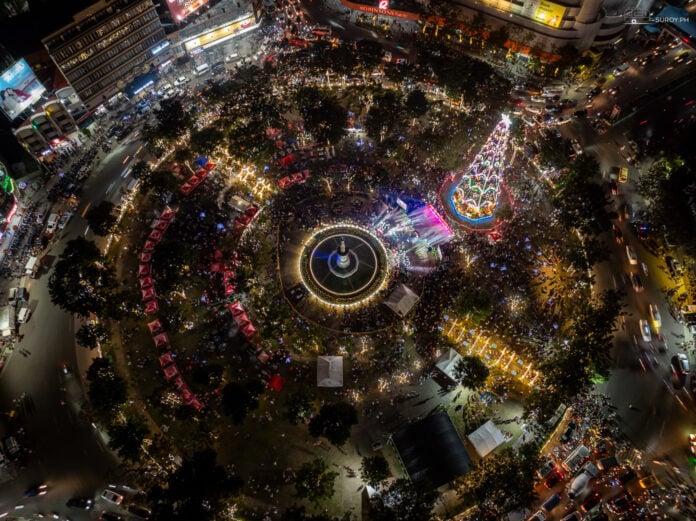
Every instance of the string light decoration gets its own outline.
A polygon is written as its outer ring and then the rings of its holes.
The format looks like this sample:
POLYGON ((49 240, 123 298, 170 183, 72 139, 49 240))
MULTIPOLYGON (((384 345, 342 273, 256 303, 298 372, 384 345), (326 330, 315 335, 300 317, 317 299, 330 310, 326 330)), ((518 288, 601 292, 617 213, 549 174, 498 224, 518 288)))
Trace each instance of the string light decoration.
POLYGON ((451 194, 451 206, 460 218, 475 223, 481 222, 492 218, 498 204, 503 174, 506 167, 505 158, 510 139, 510 118, 504 114, 483 146, 467 169, 451 194))

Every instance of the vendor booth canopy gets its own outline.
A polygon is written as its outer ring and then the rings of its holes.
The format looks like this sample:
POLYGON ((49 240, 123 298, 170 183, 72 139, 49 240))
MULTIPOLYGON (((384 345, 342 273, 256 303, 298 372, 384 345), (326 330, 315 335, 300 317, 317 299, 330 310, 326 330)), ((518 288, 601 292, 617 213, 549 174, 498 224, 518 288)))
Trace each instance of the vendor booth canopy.
POLYGON ((153 315, 159 311, 159 308, 157 300, 151 300, 146 303, 146 305, 145 312, 149 315, 153 315))
POLYGON ((479 456, 482 458, 491 452, 505 441, 503 433, 497 428, 493 422, 489 420, 475 431, 468 436, 468 439, 473 446, 479 456))
POLYGON ((343 359, 339 356, 319 356, 317 360, 317 387, 343 387, 343 359))
POLYGON ((156 347, 163 347, 169 345, 169 341, 168 336, 166 333, 161 333, 153 337, 153 341, 154 341, 156 347))
POLYGON ((159 362, 161 367, 164 368, 174 363, 173 354, 171 351, 169 351, 159 357, 159 362))
POLYGON ((151 335, 156 335, 162 331, 163 327, 159 319, 156 319, 148 323, 148 327, 151 335))
POLYGON ((439 370, 451 380, 456 382, 455 371, 457 363, 463 358, 455 349, 450 349, 438 359, 436 366, 439 370))
POLYGON ((419 299, 418 295, 407 286, 403 284, 399 284, 384 302, 385 304, 401 318, 405 317, 415 305, 419 299))
POLYGON ((164 373, 167 380, 171 380, 175 378, 175 377, 179 375, 179 372, 176 366, 177 365, 172 364, 163 368, 164 373))
POLYGON ((274 391, 279 392, 284 387, 285 383, 285 378, 284 378, 278 374, 274 374, 271 378, 267 386, 274 391))

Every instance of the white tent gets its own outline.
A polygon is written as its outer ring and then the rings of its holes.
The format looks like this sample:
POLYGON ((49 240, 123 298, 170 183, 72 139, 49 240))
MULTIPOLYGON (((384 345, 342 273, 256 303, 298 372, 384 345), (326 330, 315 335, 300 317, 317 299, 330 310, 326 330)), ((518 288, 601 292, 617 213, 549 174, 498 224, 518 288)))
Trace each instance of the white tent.
POLYGON ((343 387, 343 359, 339 356, 319 356, 317 360, 317 387, 343 387))
POLYGON ((0 334, 3 338, 11 335, 15 332, 16 326, 15 320, 16 316, 16 310, 14 306, 7 305, 0 308, 0 334))
POLYGON ((504 436, 500 430, 495 426, 493 422, 489 420, 470 435, 468 435, 468 439, 473 446, 479 456, 482 458, 488 454, 505 441, 504 436))
POLYGON ((463 358, 456 350, 450 348, 450 349, 437 360, 436 366, 442 373, 455 382, 456 380, 454 373, 457 362, 463 358))
POLYGON ((419 296, 404 284, 399 284, 384 302, 389 308, 402 318, 406 316, 416 304, 419 299, 419 296))

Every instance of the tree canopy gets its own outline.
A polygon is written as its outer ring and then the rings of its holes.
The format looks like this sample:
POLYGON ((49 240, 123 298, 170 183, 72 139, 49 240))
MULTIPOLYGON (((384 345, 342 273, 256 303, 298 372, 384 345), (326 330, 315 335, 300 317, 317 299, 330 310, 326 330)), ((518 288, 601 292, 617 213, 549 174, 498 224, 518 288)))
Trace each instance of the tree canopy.
POLYGON ((251 379, 244 382, 230 382, 223 388, 222 395, 222 400, 223 412, 230 417, 235 425, 243 423, 247 413, 257 409, 259 405, 259 395, 263 393, 265 388, 261 381, 255 379, 251 379))
POLYGON ((89 323, 83 325, 76 331, 75 336, 78 345, 89 349, 93 349, 97 347, 101 344, 105 344, 109 341, 111 336, 109 330, 107 329, 100 323, 89 322, 89 323))
POLYGON ((474 390, 482 389, 489 375, 489 370, 487 366, 479 356, 463 356, 457 363, 454 370, 455 377, 462 386, 474 390))
POLYGON ((368 456, 362 458, 360 473, 362 480, 374 488, 377 488, 391 475, 388 462, 384 457, 380 455, 368 456))
POLYGON ((315 87, 304 87, 299 89, 296 95, 297 106, 303 118, 305 127, 315 138, 317 142, 336 144, 346 133, 347 112, 335 97, 315 87))
POLYGON ((357 412, 354 406, 348 403, 342 402, 324 404, 320 410, 319 414, 313 417, 309 425, 309 431, 311 435, 315 437, 324 436, 333 444, 337 446, 342 446, 349 439, 351 431, 351 427, 357 423, 357 412))
POLYGON ((100 413, 108 417, 113 416, 114 410, 125 402, 127 398, 127 386, 125 380, 119 375, 115 371, 110 360, 106 358, 95 358, 87 371, 86 378, 89 383, 88 396, 93 407, 100 413))
POLYGON ((322 458, 316 458, 311 461, 305 463, 296 471, 295 485, 297 497, 307 499, 316 505, 323 500, 332 497, 335 491, 335 481, 338 476, 338 472, 330 471, 322 458))
POLYGON ((115 206, 112 202, 104 200, 97 205, 90 208, 85 215, 85 218, 91 230, 96 234, 101 236, 105 236, 111 233, 114 229, 117 223, 117 219, 114 213, 115 206))
POLYGON ((133 462, 139 461, 142 456, 142 446, 143 442, 150 432, 144 417, 135 413, 130 413, 123 420, 112 423, 108 430, 109 436, 109 447, 117 451, 122 458, 133 462))
POLYGON ((415 482, 405 478, 400 478, 393 482, 386 490, 374 495, 370 499, 370 520, 375 521, 423 521, 431 518, 431 512, 438 496, 437 492, 430 487, 424 481, 415 482))
POLYGON ((99 314, 104 308, 114 286, 113 270, 107 265, 105 260, 94 243, 79 237, 68 242, 63 252, 60 256, 48 283, 49 294, 52 302, 66 311, 86 317, 92 313, 99 314))

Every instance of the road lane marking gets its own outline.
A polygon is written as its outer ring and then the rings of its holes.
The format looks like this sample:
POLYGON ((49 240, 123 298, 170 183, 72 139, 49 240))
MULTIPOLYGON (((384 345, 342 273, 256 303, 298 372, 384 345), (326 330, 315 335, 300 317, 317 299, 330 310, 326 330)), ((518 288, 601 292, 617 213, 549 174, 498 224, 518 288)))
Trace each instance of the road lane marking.
POLYGON ((85 230, 84 235, 85 236, 86 236, 88 232, 90 227, 88 226, 90 225, 88 225, 85 230))
POLYGON ((112 181, 107 188, 105 192, 105 194, 108 194, 113 188, 115 184, 115 181, 112 181))
POLYGON ((91 205, 91 202, 85 206, 85 207, 82 213, 81 212, 81 217, 84 218, 87 212, 91 205))

